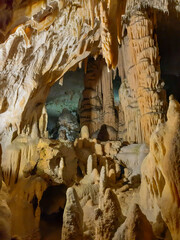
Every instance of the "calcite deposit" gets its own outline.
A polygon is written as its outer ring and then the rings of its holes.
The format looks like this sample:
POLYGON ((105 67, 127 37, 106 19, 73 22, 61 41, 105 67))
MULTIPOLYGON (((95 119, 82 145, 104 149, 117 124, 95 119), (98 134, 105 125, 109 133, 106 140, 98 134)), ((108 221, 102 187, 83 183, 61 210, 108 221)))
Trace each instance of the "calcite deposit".
POLYGON ((141 200, 144 207, 148 204, 148 207, 157 208, 156 204, 161 212, 162 217, 167 224, 171 233, 173 239, 179 239, 180 233, 180 221, 179 223, 180 215, 180 211, 179 206, 180 200, 179 195, 180 185, 179 187, 180 174, 179 176, 180 167, 179 163, 180 159, 180 135, 178 131, 176 131, 180 129, 180 104, 170 96, 169 108, 167 114, 168 119, 166 123, 161 123, 159 122, 154 133, 152 134, 150 142, 150 152, 148 156, 144 159, 142 166, 142 182, 140 192, 141 200), (147 166, 151 166, 148 172, 147 170, 147 166))
POLYGON ((136 240, 180 240, 180 105, 178 101, 180 97, 179 87, 180 75, 179 63, 180 49, 177 43, 180 38, 180 0, 174 0, 24 0, 0 0, 0 240, 136 240), (55 126, 50 129, 52 122, 55 126))

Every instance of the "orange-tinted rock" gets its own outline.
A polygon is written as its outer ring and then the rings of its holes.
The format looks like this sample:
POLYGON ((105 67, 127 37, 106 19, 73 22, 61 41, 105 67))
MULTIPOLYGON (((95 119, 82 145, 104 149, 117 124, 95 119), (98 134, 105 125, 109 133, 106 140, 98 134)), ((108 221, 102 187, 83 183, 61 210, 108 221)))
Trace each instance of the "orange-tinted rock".
POLYGON ((169 108, 167 114, 168 121, 164 123, 159 123, 156 129, 153 133, 151 137, 150 144, 150 152, 145 159, 142 165, 142 181, 140 195, 141 199, 141 203, 143 207, 144 211, 149 211, 149 218, 153 219, 158 213, 158 206, 160 210, 163 219, 167 225, 171 233, 173 240, 178 240, 180 235, 180 210, 179 206, 180 200, 180 170, 179 168, 180 160, 180 104, 175 100, 171 99, 169 104, 169 108))

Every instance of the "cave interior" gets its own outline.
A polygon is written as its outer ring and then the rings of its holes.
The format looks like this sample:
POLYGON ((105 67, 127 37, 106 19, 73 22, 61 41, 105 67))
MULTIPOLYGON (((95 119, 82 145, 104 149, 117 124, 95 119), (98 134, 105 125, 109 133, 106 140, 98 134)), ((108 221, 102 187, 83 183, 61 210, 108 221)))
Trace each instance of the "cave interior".
POLYGON ((12 0, 8 1, 2 0, 0 4, 0 240, 161 240, 180 240, 180 85, 180 0, 125 0, 121 1, 109 0, 82 0, 74 1, 64 0, 18 1, 12 0))

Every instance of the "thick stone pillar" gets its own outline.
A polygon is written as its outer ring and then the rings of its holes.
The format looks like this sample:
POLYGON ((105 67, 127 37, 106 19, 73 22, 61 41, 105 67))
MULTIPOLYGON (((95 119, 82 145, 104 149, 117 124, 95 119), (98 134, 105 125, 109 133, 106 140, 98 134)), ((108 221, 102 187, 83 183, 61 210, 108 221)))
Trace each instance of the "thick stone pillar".
MULTIPOLYGON (((148 143, 151 135, 156 126, 159 119, 164 120, 166 111, 166 95, 163 88, 164 84, 160 78, 160 67, 159 54, 156 37, 154 33, 154 22, 148 17, 147 13, 135 12, 130 18, 127 28, 124 27, 124 38, 122 42, 123 59, 124 61, 125 78, 124 85, 121 86, 120 95, 120 99, 122 103, 125 114, 125 122, 129 116, 126 112, 133 111, 131 122, 134 121, 137 128, 136 136, 130 134, 133 132, 132 126, 126 125, 127 128, 127 138, 139 142, 144 142, 148 143), (127 101, 123 101, 124 93, 124 89, 130 97, 134 99, 133 104, 128 104, 129 110, 126 105, 127 101)), ((129 118, 128 120, 126 124, 130 122, 129 118)))
POLYGON ((112 78, 112 72, 108 72, 107 66, 103 58, 100 56, 97 60, 89 59, 87 69, 87 73, 85 74, 84 85, 83 98, 81 103, 80 114, 80 120, 81 126, 87 125, 89 129, 90 135, 101 129, 101 126, 105 124, 107 126, 107 130, 110 138, 116 138, 115 134, 111 132, 116 132, 116 128, 117 122, 115 114, 114 101, 113 91, 112 78))

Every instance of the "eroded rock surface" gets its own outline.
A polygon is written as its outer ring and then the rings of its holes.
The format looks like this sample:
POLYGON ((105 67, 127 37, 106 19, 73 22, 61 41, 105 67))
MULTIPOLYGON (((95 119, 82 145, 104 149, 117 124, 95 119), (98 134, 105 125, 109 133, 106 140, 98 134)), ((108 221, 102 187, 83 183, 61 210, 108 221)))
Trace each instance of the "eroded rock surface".
MULTIPOLYGON (((159 123, 154 133, 152 134, 150 144, 150 152, 143 162, 142 167, 142 174, 143 174, 140 194, 142 201, 143 207, 148 209, 152 208, 157 209, 157 205, 162 213, 162 217, 166 223, 171 233, 173 239, 178 239, 180 235, 179 230, 180 208, 179 210, 180 190, 179 182, 180 172, 179 166, 180 160, 180 106, 178 102, 171 97, 167 114, 167 122, 163 124, 159 122, 159 123)), ((148 216, 152 218, 153 214, 152 210, 152 215, 148 216)))
POLYGON ((117 231, 114 236, 113 240, 128 240, 130 239, 135 240, 135 239, 142 240, 140 239, 145 240, 143 239, 152 240, 156 238, 154 237, 151 224, 149 223, 146 217, 141 211, 138 205, 134 204, 136 205, 134 205, 130 207, 128 216, 124 223, 121 226, 117 231))
POLYGON ((62 235, 62 239, 66 240, 75 239, 73 240, 83 239, 83 212, 80 204, 78 198, 76 191, 72 188, 69 188, 67 191, 67 200, 66 205, 64 210, 63 219, 62 235))

